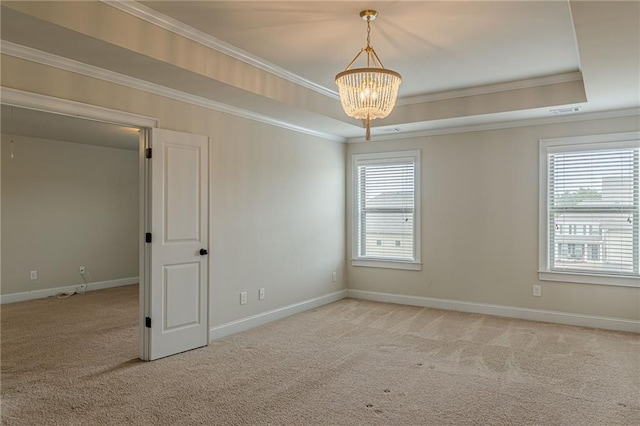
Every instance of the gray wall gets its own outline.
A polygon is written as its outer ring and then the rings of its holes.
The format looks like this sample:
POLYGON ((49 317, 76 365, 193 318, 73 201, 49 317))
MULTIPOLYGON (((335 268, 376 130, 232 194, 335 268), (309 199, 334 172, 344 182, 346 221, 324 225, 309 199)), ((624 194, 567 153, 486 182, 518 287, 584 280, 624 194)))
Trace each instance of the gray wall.
MULTIPOLYGON (((349 146, 168 99, 160 96, 2 54, 2 86, 154 117, 161 128, 205 135, 211 139, 211 255, 211 325, 216 325, 340 290, 350 288, 395 293, 635 319, 639 318, 639 289, 577 284, 543 282, 543 297, 532 298, 531 287, 537 283, 538 214, 538 139, 545 138, 638 130, 638 117, 542 126, 353 145, 349 146), (422 149, 422 167, 422 258, 424 265, 421 272, 345 266, 351 251, 345 252, 345 235, 352 234, 345 210, 345 162, 349 168, 351 153, 403 149, 422 149), (240 306, 237 299, 240 291, 249 292, 248 304, 240 306), (257 301, 257 289, 267 288, 267 300, 257 301), (331 272, 337 271, 337 282, 331 282, 331 272)), ((310 106, 328 102, 322 96, 257 70, 95 1, 75 5, 86 12, 80 20, 67 3, 18 2, 14 7, 29 10, 37 17, 202 75, 224 74, 222 81, 285 103, 290 96, 306 96, 310 106)), ((4 247, 2 265, 8 263, 4 247)), ((351 196, 346 195, 350 215, 351 196)))
POLYGON ((211 313, 216 324, 288 305, 346 288, 344 276, 345 248, 345 145, 340 143, 322 140, 250 121, 235 118, 226 121, 225 130, 212 137, 211 164, 211 223, 213 235, 212 248, 214 263, 212 274, 213 303, 211 313), (248 291, 248 305, 239 306, 240 291, 248 291), (258 288, 266 288, 266 300, 258 301, 258 288), (332 283, 332 274, 335 270, 338 280, 332 283))
MULTIPOLYGON (((211 327, 246 317, 332 293, 346 288, 345 271, 345 145, 254 121, 183 103, 134 89, 8 56, 2 55, 2 85, 13 88, 139 114, 156 118, 160 128, 210 136, 210 223, 212 234, 210 250, 212 260, 210 276, 211 327), (249 296, 247 305, 239 305, 240 291, 247 291, 249 296), (266 288, 266 299, 259 302, 257 288, 266 288), (334 270, 337 274, 337 281, 331 281, 334 270)), ((2 247, 2 266, 8 263, 8 252, 2 247)), ((3 276, 2 287, 8 285, 3 276)))
MULTIPOLYGON (((408 271, 348 266, 348 286, 352 289, 480 303, 540 309, 600 316, 640 319, 640 289, 635 288, 539 281, 537 272, 538 260, 539 139, 639 130, 638 116, 634 117, 523 127, 511 129, 465 133, 382 142, 352 144, 348 146, 348 177, 351 172, 350 155, 360 153, 420 149, 422 154, 421 198, 422 208, 421 225, 422 271, 408 271), (542 284, 542 297, 532 297, 533 284, 542 284)), ((347 192, 348 217, 351 217, 353 199, 350 187, 347 192)), ((347 253, 351 253, 350 236, 347 253)), ((351 235, 350 220, 347 235, 351 235)))
POLYGON ((1 193, 2 201, 2 295, 81 284, 83 280, 79 273, 79 266, 86 266, 86 277, 95 282, 138 276, 138 152, 80 144, 15 136, 15 159, 10 158, 10 136, 2 135, 1 193), (30 281, 29 270, 38 270, 38 280, 30 281))

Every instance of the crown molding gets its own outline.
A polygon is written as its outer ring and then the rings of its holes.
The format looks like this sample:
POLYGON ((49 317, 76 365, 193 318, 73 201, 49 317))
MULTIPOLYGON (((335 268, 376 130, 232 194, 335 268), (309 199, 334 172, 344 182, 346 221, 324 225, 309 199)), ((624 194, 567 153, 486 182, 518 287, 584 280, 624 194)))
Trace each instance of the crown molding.
POLYGON ((400 98, 397 102, 397 106, 431 102, 464 97, 475 96, 521 89, 525 89, 554 84, 564 83, 576 81, 582 81, 582 72, 571 72, 567 73, 541 77, 514 81, 454 90, 400 98))
POLYGON ((115 72, 28 47, 2 40, 0 44, 0 53, 48 66, 83 75, 161 96, 182 102, 229 114, 321 138, 337 142, 346 142, 343 137, 299 126, 244 109, 232 106, 201 97, 115 72))
POLYGON ((0 86, 0 103, 7 105, 43 111, 48 112, 53 111, 59 114, 76 117, 80 116, 88 119, 111 123, 116 125, 135 126, 143 128, 152 128, 157 127, 157 119, 155 118, 127 112, 115 110, 65 99, 57 98, 32 92, 28 92, 8 87, 0 86))
MULTIPOLYGON (((181 36, 277 76, 336 100, 340 100, 337 92, 308 80, 279 66, 214 37, 206 33, 139 3, 135 1, 119 0, 98 0, 103 3, 181 36)), ((434 93, 398 98, 397 102, 398 106, 429 102, 471 96, 536 87, 546 85, 582 80, 582 73, 578 71, 568 73, 508 82, 434 93)))
MULTIPOLYGON (((0 53, 113 83, 176 100, 182 102, 241 117, 332 141, 339 142, 355 143, 364 141, 364 137, 349 138, 305 128, 244 109, 235 107, 125 75, 17 44, 2 40, 0 44, 0 53)), ((640 107, 627 109, 606 111, 507 121, 500 121, 468 126, 452 126, 428 130, 375 135, 375 140, 382 141, 414 138, 452 134, 504 129, 529 126, 602 119, 632 116, 640 116, 640 107)), ((3 88, 2 101, 6 103, 5 97, 8 92, 9 88, 3 88)), ((571 74, 577 74, 571 73, 564 78, 572 78, 571 74)))
MULTIPOLYGON (((453 134, 497 130, 531 126, 584 121, 635 116, 640 117, 640 108, 629 108, 625 109, 593 112, 568 115, 525 119, 508 121, 499 121, 467 126, 455 126, 412 132, 400 132, 392 134, 374 134, 375 141, 383 141, 426 137, 453 134)), ((357 137, 355 138, 347 138, 347 143, 365 142, 365 137, 357 137)))
POLYGON ((267 72, 336 100, 340 100, 337 92, 317 84, 274 64, 190 26, 141 4, 135 1, 111 0, 98 0, 103 3, 188 39, 241 61, 267 72))

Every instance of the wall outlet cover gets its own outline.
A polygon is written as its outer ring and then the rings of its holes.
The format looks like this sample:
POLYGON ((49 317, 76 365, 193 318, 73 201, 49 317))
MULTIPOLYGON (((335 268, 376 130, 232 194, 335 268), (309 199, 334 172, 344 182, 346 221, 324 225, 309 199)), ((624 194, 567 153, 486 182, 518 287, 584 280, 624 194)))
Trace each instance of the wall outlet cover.
POLYGON ((537 297, 541 297, 541 285, 533 285, 533 296, 537 297))

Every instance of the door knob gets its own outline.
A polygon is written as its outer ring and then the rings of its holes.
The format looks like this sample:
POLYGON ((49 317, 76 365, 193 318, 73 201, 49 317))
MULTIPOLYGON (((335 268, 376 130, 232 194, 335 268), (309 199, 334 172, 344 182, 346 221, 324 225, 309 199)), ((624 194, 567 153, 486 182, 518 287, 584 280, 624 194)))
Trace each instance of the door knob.
POLYGON ((206 249, 200 249, 199 253, 203 256, 208 254, 208 250, 206 249))

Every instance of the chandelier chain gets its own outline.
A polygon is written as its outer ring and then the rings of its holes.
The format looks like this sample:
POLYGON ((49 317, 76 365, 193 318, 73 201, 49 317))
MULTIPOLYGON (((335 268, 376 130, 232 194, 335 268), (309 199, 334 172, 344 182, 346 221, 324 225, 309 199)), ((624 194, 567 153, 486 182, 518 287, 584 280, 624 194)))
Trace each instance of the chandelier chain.
POLYGON ((367 53, 367 67, 370 67, 371 50, 370 41, 370 33, 371 31, 370 26, 370 22, 371 18, 368 14, 367 17, 367 45, 366 49, 367 53))

